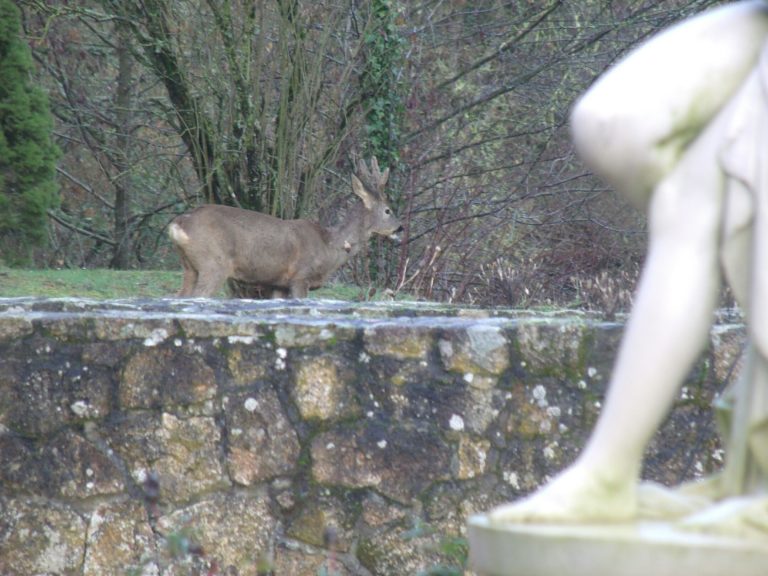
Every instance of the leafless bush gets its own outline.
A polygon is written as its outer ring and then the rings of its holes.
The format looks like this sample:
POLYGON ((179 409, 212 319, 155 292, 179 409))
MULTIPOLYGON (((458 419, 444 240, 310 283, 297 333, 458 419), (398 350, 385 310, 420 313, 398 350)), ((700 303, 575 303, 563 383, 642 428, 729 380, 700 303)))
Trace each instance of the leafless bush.
POLYGON ((598 311, 604 314, 606 318, 613 319, 619 312, 628 312, 631 308, 639 274, 639 269, 636 265, 628 269, 623 269, 611 272, 604 270, 595 276, 589 277, 574 277, 573 282, 577 289, 579 298, 579 306, 585 309, 598 311))
POLYGON ((503 258, 499 258, 487 266, 482 266, 478 277, 479 285, 470 290, 474 300, 480 304, 488 304, 505 305, 524 308, 539 305, 551 304, 547 299, 542 297, 547 291, 542 275, 541 264, 528 260, 519 265, 503 258))
POLYGON ((606 318, 613 318, 616 314, 630 311, 639 274, 639 264, 614 270, 605 269, 593 274, 577 274, 564 278, 540 261, 529 259, 517 263, 500 257, 490 265, 481 267, 477 282, 471 291, 473 301, 478 304, 526 308, 540 306, 568 307, 601 312, 606 318))

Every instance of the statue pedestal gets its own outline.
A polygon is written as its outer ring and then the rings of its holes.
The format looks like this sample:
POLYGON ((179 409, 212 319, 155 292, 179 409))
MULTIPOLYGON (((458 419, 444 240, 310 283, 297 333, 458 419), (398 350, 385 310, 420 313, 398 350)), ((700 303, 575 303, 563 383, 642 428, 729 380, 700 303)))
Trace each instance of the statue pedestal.
POLYGON ((469 522, 470 566, 479 576, 737 576, 768 576, 768 546, 736 538, 681 531, 664 522, 644 522, 610 525, 559 525, 525 524, 491 525, 486 516, 474 516, 469 522))

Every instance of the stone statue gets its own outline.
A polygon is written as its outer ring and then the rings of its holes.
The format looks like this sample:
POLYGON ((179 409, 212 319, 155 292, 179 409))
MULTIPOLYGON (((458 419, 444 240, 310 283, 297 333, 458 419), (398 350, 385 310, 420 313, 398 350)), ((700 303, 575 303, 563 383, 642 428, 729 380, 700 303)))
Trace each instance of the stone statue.
POLYGON ((768 553, 768 2, 750 1, 725 5, 692 18, 659 33, 602 76, 576 104, 572 114, 573 137, 578 153, 593 171, 648 215, 650 244, 635 303, 615 365, 603 411, 585 449, 576 462, 528 498, 493 509, 486 519, 489 525, 631 523, 650 518, 664 518, 685 530, 752 539, 768 553), (684 378, 704 348, 723 279, 728 282, 746 314, 750 344, 740 381, 727 397, 733 408, 726 444, 726 466, 720 475, 703 483, 671 489, 638 482, 644 449, 669 410, 684 378))

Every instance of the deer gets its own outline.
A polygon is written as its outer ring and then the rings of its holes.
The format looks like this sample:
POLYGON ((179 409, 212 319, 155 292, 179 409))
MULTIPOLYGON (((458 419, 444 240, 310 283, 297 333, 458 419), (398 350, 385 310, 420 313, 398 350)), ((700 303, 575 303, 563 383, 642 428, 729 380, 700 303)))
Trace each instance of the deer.
POLYGON ((168 234, 181 259, 183 270, 183 283, 178 297, 213 297, 229 278, 271 290, 271 297, 305 298, 309 290, 321 287, 335 271, 361 250, 373 234, 395 239, 402 228, 400 221, 385 200, 384 189, 389 176, 389 167, 381 173, 377 159, 372 157, 370 171, 363 160, 356 163, 357 174, 351 174, 351 190, 360 200, 335 227, 326 227, 315 221, 306 219, 286 220, 255 211, 223 205, 204 205, 178 216, 169 224, 168 234))

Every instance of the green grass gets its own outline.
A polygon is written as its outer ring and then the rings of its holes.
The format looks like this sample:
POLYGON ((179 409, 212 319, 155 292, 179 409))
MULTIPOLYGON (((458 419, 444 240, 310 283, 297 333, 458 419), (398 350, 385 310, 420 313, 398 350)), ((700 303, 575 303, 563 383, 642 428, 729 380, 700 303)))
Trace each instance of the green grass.
POLYGON ((45 297, 78 297, 101 298, 158 297, 174 295, 181 285, 181 273, 165 271, 120 271, 99 269, 93 270, 31 270, 0 267, 0 297, 40 296, 45 297))
MULTIPOLYGON (((0 297, 21 297, 25 296, 48 297, 79 297, 99 299, 173 297, 181 286, 182 276, 181 271, 120 271, 104 269, 72 270, 34 270, 11 268, 0 266, 0 297)), ((324 298, 353 301, 366 299, 367 290, 357 286, 332 284, 310 293, 312 298, 324 298)), ((219 297, 229 297, 225 288, 221 290, 219 297)), ((372 299, 380 298, 379 292, 372 299)))

